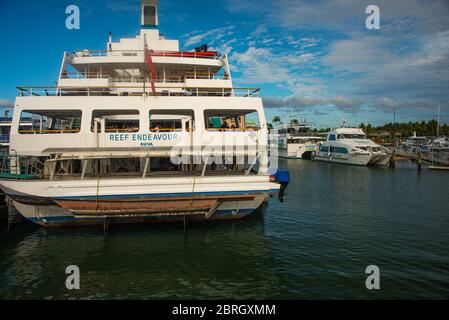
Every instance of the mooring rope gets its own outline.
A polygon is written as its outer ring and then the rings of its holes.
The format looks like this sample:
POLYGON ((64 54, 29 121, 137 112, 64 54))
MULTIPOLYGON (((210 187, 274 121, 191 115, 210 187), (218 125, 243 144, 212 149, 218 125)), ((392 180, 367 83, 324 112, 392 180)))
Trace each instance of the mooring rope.
POLYGON ((96 195, 96 206, 95 213, 97 213, 99 204, 98 202, 99 196, 99 189, 100 177, 99 175, 97 180, 96 195))
POLYGON ((194 193, 196 182, 196 176, 194 176, 193 185, 192 192, 191 203, 190 205, 192 209, 193 206, 193 201, 194 193))

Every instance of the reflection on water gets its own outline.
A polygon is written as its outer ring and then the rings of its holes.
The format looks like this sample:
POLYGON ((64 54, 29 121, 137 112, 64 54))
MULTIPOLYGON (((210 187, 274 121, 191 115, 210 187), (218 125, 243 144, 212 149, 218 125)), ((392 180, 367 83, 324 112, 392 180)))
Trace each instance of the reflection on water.
POLYGON ((314 298, 449 298, 449 199, 447 194, 449 174, 445 172, 417 171, 412 164, 401 164, 395 169, 354 167, 307 161, 282 161, 281 165, 290 171, 292 179, 286 194, 286 201, 282 204, 274 198, 256 214, 244 220, 231 222, 189 224, 184 234, 182 225, 112 226, 106 239, 101 228, 59 229, 42 229, 29 225, 17 227, 10 233, 0 232, 0 298, 7 298, 285 298, 297 299, 314 298), (72 264, 79 265, 81 272, 81 291, 74 292, 65 290, 65 268, 72 264), (381 290, 373 292, 365 289, 365 268, 372 264, 379 266, 381 274, 381 290))
POLYGON ((185 298, 206 297, 221 298, 232 297, 236 298, 265 297, 276 293, 279 286, 276 279, 269 241, 264 236, 263 214, 260 213, 250 218, 237 222, 228 222, 209 224, 198 223, 189 225, 185 234, 182 225, 122 226, 112 226, 106 240, 101 228, 64 229, 42 229, 31 227, 23 228, 6 237, 6 248, 2 248, 2 255, 6 255, 7 259, 2 259, 0 266, 2 273, 0 295, 7 298, 25 298, 36 297, 59 298, 71 297, 86 298, 185 298), (65 268, 72 264, 78 265, 81 271, 81 290, 75 293, 65 290, 65 268))

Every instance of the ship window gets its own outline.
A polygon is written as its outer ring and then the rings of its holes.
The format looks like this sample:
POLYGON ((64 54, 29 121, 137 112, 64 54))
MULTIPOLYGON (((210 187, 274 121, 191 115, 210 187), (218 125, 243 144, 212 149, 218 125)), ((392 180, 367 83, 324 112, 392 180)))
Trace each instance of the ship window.
POLYGON ((177 132, 194 130, 195 126, 195 119, 193 110, 165 110, 152 110, 149 112, 150 126, 150 131, 157 132, 177 132))
POLYGON ((336 136, 334 135, 329 135, 329 139, 327 140, 331 141, 335 141, 336 140, 336 136))
POLYGON ((18 133, 21 134, 67 134, 80 132, 81 128, 82 110, 24 110, 21 114, 18 133))
POLYGON ((205 118, 206 129, 210 131, 252 131, 260 129, 260 123, 259 119, 258 112, 253 110, 207 110, 204 112, 205 118))
POLYGON ((338 139, 366 139, 366 136, 363 134, 340 134, 339 136, 338 134, 338 139))
POLYGON ((320 151, 323 152, 329 152, 329 147, 327 146, 321 146, 321 147, 320 151))
POLYGON ((348 154, 348 150, 346 148, 340 147, 331 147, 331 152, 334 153, 344 154, 348 154))
POLYGON ((128 132, 139 132, 139 110, 95 110, 92 114, 91 129, 94 133, 95 123, 97 121, 97 132, 111 133, 128 132))
POLYGON ((153 6, 144 6, 144 25, 151 26, 157 25, 156 24, 156 8, 153 6))

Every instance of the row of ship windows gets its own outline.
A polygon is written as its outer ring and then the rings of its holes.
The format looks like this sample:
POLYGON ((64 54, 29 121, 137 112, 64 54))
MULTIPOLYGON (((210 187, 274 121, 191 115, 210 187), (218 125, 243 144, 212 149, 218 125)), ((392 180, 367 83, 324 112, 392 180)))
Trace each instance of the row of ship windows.
POLYGON ((321 152, 334 153, 347 154, 349 153, 347 149, 343 147, 339 147, 329 146, 331 147, 325 146, 321 146, 320 150, 321 152))
MULTIPOLYGON (((24 110, 21 114, 18 131, 21 134, 60 134, 77 133, 81 131, 82 115, 82 110, 24 110)), ((213 131, 248 131, 259 130, 261 127, 258 112, 254 110, 204 110, 204 122, 206 130, 213 131)), ((138 110, 93 110, 91 120, 91 132, 138 132, 140 129, 140 114, 138 110)), ((194 110, 180 109, 182 110, 153 110, 149 112, 149 130, 157 132, 161 131, 170 132, 189 132, 195 130, 195 114, 194 110)))

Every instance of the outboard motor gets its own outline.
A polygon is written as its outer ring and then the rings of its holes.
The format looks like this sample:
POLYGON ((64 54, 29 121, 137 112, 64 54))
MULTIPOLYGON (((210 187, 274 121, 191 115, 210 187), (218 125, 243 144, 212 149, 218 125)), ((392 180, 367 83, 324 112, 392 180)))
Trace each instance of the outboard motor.
POLYGON ((279 193, 279 201, 283 202, 285 198, 285 191, 290 181, 290 175, 288 171, 282 170, 277 170, 277 172, 272 176, 273 180, 281 185, 279 193))

